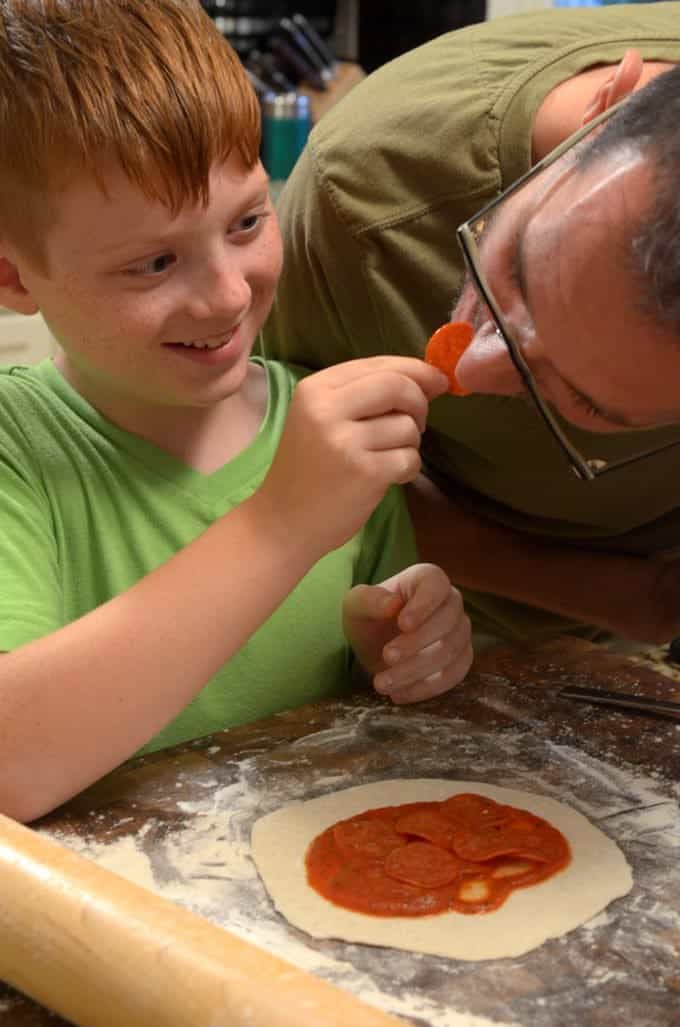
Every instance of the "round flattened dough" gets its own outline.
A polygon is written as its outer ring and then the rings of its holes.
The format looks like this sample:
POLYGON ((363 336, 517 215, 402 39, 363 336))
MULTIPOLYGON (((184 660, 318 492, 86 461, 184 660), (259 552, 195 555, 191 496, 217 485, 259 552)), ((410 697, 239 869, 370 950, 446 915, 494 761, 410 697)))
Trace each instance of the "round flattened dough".
POLYGON ((316 938, 332 938, 468 960, 492 959, 518 956, 585 923, 615 899, 628 893, 633 883, 630 867, 616 844, 578 812, 553 799, 518 790, 471 782, 434 779, 394 779, 357 786, 286 806, 256 821, 252 833, 252 852, 257 867, 276 908, 292 924, 316 938), (529 811, 549 821, 567 837, 573 853, 570 866, 545 882, 512 893, 502 907, 492 913, 467 915, 454 912, 422 917, 378 917, 347 910, 327 901, 306 883, 305 855, 310 842, 329 825, 371 808, 421 801, 439 801, 460 792, 473 792, 529 811))

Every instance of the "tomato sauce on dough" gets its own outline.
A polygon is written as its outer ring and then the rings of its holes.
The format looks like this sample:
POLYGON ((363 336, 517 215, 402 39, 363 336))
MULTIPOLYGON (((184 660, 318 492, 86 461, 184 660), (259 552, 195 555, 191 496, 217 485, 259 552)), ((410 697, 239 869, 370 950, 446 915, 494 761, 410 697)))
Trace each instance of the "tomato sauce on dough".
POLYGON ((380 916, 420 916, 452 911, 467 914, 491 912, 502 905, 514 889, 529 887, 547 879, 566 867, 572 858, 569 843, 563 835, 547 821, 527 811, 472 793, 460 793, 440 802, 419 802, 368 810, 330 826, 312 841, 305 857, 309 885, 330 902, 355 911, 380 916))

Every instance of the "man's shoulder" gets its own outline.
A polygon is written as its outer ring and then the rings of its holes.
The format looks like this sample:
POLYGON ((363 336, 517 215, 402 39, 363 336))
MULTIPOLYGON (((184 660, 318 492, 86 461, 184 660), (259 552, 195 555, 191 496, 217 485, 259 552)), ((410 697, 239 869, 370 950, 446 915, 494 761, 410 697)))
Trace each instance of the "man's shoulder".
POLYGON ((530 165, 533 118, 543 99, 557 84, 595 64, 617 62, 628 47, 637 47, 644 57, 680 61, 680 24, 676 2, 615 5, 594 8, 544 9, 498 18, 445 34, 401 56, 371 74, 319 120, 309 139, 306 175, 292 175, 301 210, 315 201, 309 182, 310 175, 350 234, 356 237, 417 223, 429 215, 444 216, 451 225, 484 203, 530 165))
POLYGON ((419 156, 429 152, 450 162, 454 173, 459 154, 447 146, 453 140, 462 149, 484 136, 484 114, 499 119, 513 95, 550 67, 559 79, 555 66, 564 60, 567 75, 593 64, 617 59, 622 46, 661 47, 660 58, 680 60, 680 24, 676 2, 617 4, 594 8, 548 8, 527 11, 475 24, 444 34, 400 56, 369 75, 321 119, 310 136, 310 146, 327 170, 346 161, 358 168, 370 153, 372 178, 379 186, 381 177, 374 173, 382 153, 392 160, 391 144, 408 159, 410 151, 419 156))

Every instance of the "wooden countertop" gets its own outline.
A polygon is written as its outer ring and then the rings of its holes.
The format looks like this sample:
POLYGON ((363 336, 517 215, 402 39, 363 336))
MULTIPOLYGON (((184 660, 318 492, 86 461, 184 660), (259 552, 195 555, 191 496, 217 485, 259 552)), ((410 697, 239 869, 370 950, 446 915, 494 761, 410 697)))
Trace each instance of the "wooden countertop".
MULTIPOLYGON (((122 855, 134 855, 153 887, 215 921, 422 1027, 449 1027, 453 1010, 520 1027, 680 1027, 680 876, 676 869, 680 832, 677 804, 680 776, 680 723, 566 700, 556 694, 567 685, 583 685, 680 700, 680 683, 584 641, 560 638, 540 645, 499 647, 480 656, 463 686, 442 699, 398 709, 370 694, 306 707, 128 763, 33 827, 120 872, 126 872, 122 855), (517 959, 464 964, 367 946, 313 940, 285 924, 272 908, 248 859, 247 844, 252 820, 283 803, 360 783, 392 777, 446 777, 505 785, 548 794, 576 806, 618 841, 634 869, 635 889, 586 926, 517 959), (202 853, 191 855, 196 841, 202 840, 202 853), (225 828, 209 834, 208 823, 225 828)), ((58 1027, 65 1022, 0 983, 0 1027, 58 1027)))

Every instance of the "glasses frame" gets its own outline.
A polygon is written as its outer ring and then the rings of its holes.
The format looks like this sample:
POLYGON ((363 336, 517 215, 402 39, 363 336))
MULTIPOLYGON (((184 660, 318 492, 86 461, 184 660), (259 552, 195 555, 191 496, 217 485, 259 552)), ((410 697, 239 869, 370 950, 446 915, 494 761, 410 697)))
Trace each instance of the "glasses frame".
POLYGON ((473 216, 457 228, 456 236, 464 257, 465 263, 480 296, 490 311, 496 324, 497 332, 505 344, 513 364, 544 423, 566 458, 577 477, 584 481, 591 481, 604 474, 680 445, 680 440, 671 441, 649 450, 614 461, 583 457, 566 436, 547 403, 543 398, 518 344, 514 341, 482 270, 477 243, 471 227, 473 223, 485 218, 509 197, 529 181, 558 160, 592 131, 614 114, 625 101, 621 102, 602 112, 570 136, 539 161, 498 196, 483 207, 473 216))

